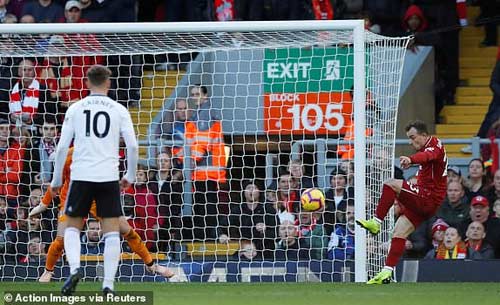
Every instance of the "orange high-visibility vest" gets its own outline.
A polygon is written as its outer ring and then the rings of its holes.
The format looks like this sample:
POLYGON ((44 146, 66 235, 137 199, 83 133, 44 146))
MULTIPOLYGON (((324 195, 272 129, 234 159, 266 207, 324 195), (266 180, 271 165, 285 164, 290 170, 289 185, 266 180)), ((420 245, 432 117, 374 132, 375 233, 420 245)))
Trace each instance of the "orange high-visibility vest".
POLYGON ((222 125, 220 121, 216 121, 208 130, 199 130, 196 123, 197 122, 186 121, 185 136, 185 143, 191 147, 191 156, 195 162, 192 179, 194 181, 208 181, 206 180, 216 181, 222 183, 226 181, 226 160, 224 148, 224 142, 222 130, 222 125))
MULTIPOLYGON (((344 144, 340 145, 338 145, 337 150, 337 154, 341 159, 348 160, 354 159, 354 145, 344 144)), ((354 123, 350 123, 346 128, 346 132, 343 139, 346 140, 354 140, 354 123)), ((366 128, 365 133, 365 137, 369 137, 373 135, 373 130, 370 128, 366 128)))

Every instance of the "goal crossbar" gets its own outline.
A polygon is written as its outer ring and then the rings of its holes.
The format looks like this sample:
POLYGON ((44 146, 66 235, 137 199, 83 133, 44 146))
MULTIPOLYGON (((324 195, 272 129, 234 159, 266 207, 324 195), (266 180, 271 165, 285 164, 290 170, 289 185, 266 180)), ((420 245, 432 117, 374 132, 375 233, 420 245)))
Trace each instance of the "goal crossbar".
POLYGON ((321 21, 259 21, 255 22, 245 21, 223 22, 176 22, 168 23, 164 22, 126 23, 86 23, 62 24, 58 23, 30 24, 0 24, 0 33, 7 34, 77 34, 92 33, 96 34, 123 33, 184 33, 207 32, 238 32, 249 31, 253 32, 272 31, 317 31, 340 30, 352 30, 356 28, 364 29, 364 20, 323 20, 321 21))

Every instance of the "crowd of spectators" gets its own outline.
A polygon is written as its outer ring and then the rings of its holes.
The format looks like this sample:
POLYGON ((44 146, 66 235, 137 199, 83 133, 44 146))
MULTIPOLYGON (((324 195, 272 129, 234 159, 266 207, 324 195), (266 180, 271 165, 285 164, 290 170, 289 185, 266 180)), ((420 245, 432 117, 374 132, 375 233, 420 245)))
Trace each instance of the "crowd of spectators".
POLYGON ((458 259, 462 258, 477 259, 483 259, 500 258, 500 219, 496 211, 496 203, 500 194, 500 170, 496 171, 491 179, 489 173, 483 170, 483 162, 478 159, 473 159, 469 162, 468 177, 462 177, 461 172, 457 167, 449 167, 448 172, 450 178, 448 182, 447 197, 441 205, 435 217, 422 224, 408 239, 406 247, 406 255, 413 258, 458 259))
MULTIPOLYGON (((302 190, 315 186, 317 181, 306 171, 302 160, 291 160, 272 185, 264 185, 257 179, 242 183, 240 200, 228 200, 221 192, 226 181, 227 154, 222 133, 220 113, 211 107, 210 94, 205 86, 197 84, 189 88, 187 97, 175 101, 172 111, 166 111, 153 136, 167 140, 189 142, 191 147, 193 194, 193 216, 185 216, 182 211, 184 203, 184 184, 183 169, 186 159, 184 145, 159 146, 154 152, 155 166, 138 168, 136 183, 123 193, 124 212, 130 224, 138 233, 151 251, 160 251, 174 256, 180 240, 208 240, 224 244, 233 241, 240 241, 241 249, 235 254, 238 259, 254 260, 258 259, 321 260, 354 261, 354 170, 352 161, 343 161, 330 174, 324 211, 312 213, 302 211, 299 203, 302 190)), ((68 106, 89 94, 83 78, 91 64, 102 63, 112 67, 115 77, 113 97, 121 101, 140 101, 140 75, 140 59, 129 56, 47 56, 17 61, 11 58, 0 58, 0 247, 5 259, 21 262, 39 262, 43 260, 46 246, 54 239, 57 210, 50 209, 38 218, 28 219, 28 210, 37 205, 51 178, 53 154, 58 140, 58 130, 68 106)), ((390 36, 415 34, 415 44, 434 45, 437 52, 439 108, 442 102, 453 103, 455 89, 458 83, 458 25, 464 25, 464 17, 454 1, 327 1, 321 0, 299 1, 245 1, 239 0, 194 1, 152 1, 136 9, 137 1, 108 1, 0 0, 0 22, 116 22, 152 18, 158 21, 203 21, 365 18, 367 29, 390 36), (155 5, 155 16, 148 16, 143 9, 149 5, 155 5), (452 29, 447 31, 434 31, 442 28, 452 29)), ((481 159, 472 159, 469 165, 469 177, 462 177, 460 169, 449 167, 448 195, 435 218, 423 224, 409 239, 406 245, 408 256, 441 259, 470 259, 500 258, 500 171, 496 172, 491 183, 481 159)), ((81 254, 101 254, 103 249, 98 222, 92 219, 87 221, 87 230, 82 239, 86 244, 81 254)), ((92 35, 80 36, 64 35, 38 38, 38 45, 43 51, 61 45, 96 40, 92 35)))

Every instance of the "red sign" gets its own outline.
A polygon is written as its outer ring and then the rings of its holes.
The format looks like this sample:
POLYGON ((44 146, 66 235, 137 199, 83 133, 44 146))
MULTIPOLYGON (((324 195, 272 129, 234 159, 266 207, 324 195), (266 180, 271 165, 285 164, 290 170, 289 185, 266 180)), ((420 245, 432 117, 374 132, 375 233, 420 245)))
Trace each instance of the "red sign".
POLYGON ((264 129, 270 134, 344 134, 347 127, 351 124, 352 118, 352 106, 351 95, 347 92, 343 93, 339 92, 321 92, 319 93, 279 93, 265 94, 264 99, 264 129))

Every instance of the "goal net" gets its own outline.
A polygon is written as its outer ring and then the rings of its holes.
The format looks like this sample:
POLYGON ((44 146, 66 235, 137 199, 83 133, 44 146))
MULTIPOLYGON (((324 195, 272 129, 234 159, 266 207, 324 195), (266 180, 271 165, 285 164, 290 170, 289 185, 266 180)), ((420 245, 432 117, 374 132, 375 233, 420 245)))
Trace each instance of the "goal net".
MULTIPOLYGON (((66 108, 89 94, 84 75, 92 64, 106 65, 113 72, 109 96, 129 108, 140 145, 140 163, 135 186, 122 192, 125 222, 139 234, 155 262, 173 269, 180 281, 363 281, 383 266, 393 220, 388 216, 382 233, 375 239, 354 227, 354 217, 372 217, 384 180, 392 176, 399 89, 407 38, 388 38, 365 32, 361 21, 307 22, 257 22, 166 24, 142 24, 30 25, 0 26, 0 253, 2 280, 37 280, 47 263, 54 265, 54 256, 47 256, 50 244, 57 237, 57 222, 61 215, 59 198, 48 200, 49 209, 39 216, 28 218, 29 211, 39 204, 51 180, 54 152, 66 108), (300 195, 310 187, 320 188, 326 196, 325 207, 313 213, 302 210, 300 195)), ((98 222, 90 215, 82 232, 82 261, 87 281, 102 277, 102 241, 98 222)), ((117 275, 121 281, 166 281, 163 277, 146 272, 140 256, 132 251, 137 248, 129 241, 124 231, 121 264, 117 275)), ((68 276, 68 266, 63 255, 55 262, 53 281, 68 276)), ((120 171, 124 171, 126 156, 124 148, 120 152, 120 171)))

